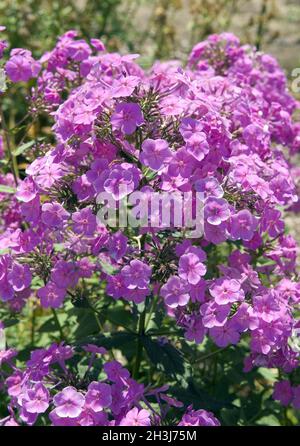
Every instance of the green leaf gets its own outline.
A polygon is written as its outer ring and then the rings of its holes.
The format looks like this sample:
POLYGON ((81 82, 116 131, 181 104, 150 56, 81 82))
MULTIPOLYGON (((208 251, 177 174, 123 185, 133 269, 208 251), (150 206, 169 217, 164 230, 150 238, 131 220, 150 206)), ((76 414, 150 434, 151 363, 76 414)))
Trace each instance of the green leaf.
POLYGON ((99 262, 100 263, 102 268, 104 272, 111 275, 115 273, 117 270, 117 268, 116 268, 107 262, 104 261, 100 259, 99 262))
POLYGON ((84 345, 88 343, 92 343, 96 345, 105 347, 109 350, 113 348, 123 351, 125 346, 129 346, 135 350, 135 340, 137 339, 137 335, 133 333, 129 333, 124 331, 125 332, 118 332, 110 334, 104 334, 106 335, 101 334, 93 336, 88 336, 88 337, 77 342, 77 345, 84 345))
POLYGON ((99 327, 96 319, 94 313, 90 310, 74 307, 72 311, 71 312, 72 315, 75 315, 78 323, 78 325, 75 332, 75 337, 77 340, 99 332, 99 327))
POLYGON ((280 422, 278 418, 274 415, 270 414, 272 415, 265 416, 259 419, 259 420, 255 423, 262 426, 280 426, 280 422))
POLYGON ((5 350, 6 346, 6 338, 4 329, 1 329, 0 327, 0 351, 1 351, 5 350))
MULTIPOLYGON (((13 153, 14 156, 18 156, 20 155, 33 146, 38 141, 34 140, 23 144, 17 148, 15 150, 13 153)), ((40 141, 44 139, 45 138, 39 138, 38 140, 40 141)))
POLYGON ((219 399, 214 398, 201 387, 193 381, 189 380, 186 384, 176 385, 170 388, 168 392, 173 396, 183 402, 185 406, 190 406, 188 405, 193 404, 194 408, 201 408, 215 412, 220 410, 225 407, 232 408, 231 401, 219 399))
POLYGON ((14 194, 16 191, 17 190, 13 187, 4 185, 0 185, 0 192, 5 193, 14 194))
POLYGON ((167 375, 177 379, 184 380, 187 374, 187 365, 181 352, 169 343, 163 344, 146 336, 142 336, 141 338, 143 345, 150 360, 153 364, 158 370, 163 372, 167 375))
POLYGON ((40 332, 42 333, 55 332, 57 331, 57 326, 53 318, 52 317, 49 319, 40 326, 39 331, 40 332))

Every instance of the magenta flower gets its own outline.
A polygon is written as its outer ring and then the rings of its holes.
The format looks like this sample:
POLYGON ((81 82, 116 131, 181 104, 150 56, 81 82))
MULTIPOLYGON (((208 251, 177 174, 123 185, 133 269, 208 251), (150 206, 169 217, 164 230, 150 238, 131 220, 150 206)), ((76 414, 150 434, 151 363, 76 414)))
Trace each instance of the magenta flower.
POLYGON ((103 367, 103 369, 106 374, 108 379, 113 382, 119 382, 120 380, 125 381, 130 377, 130 375, 127 369, 123 368, 121 364, 117 361, 113 360, 115 361, 106 362, 103 367))
POLYGON ((49 405, 49 399, 50 395, 48 390, 42 383, 38 383, 32 388, 34 389, 29 389, 25 398, 22 403, 24 407, 27 412, 35 414, 44 413, 48 409, 49 405))
POLYGON ((273 394, 272 396, 274 400, 278 400, 283 406, 287 406, 292 402, 293 398, 293 389, 289 381, 287 380, 281 380, 283 381, 279 381, 274 384, 274 389, 273 394))
POLYGON ((42 206, 42 211, 41 218, 44 224, 49 227, 54 228, 62 228, 64 224, 68 219, 69 217, 69 213, 58 203, 53 202, 55 203, 44 203, 42 206))
POLYGON ((195 133, 187 140, 186 147, 187 152, 192 156, 198 161, 202 161, 204 158, 209 152, 209 147, 207 142, 205 133, 201 132, 197 132, 199 133, 195 133))
POLYGON ((47 189, 51 187, 58 180, 64 175, 63 170, 60 164, 56 163, 45 163, 40 169, 37 174, 34 178, 36 184, 42 188, 46 188, 47 189))
POLYGON ((64 300, 66 293, 65 289, 58 287, 55 283, 51 282, 48 282, 46 286, 43 287, 38 290, 37 294, 41 301, 41 305, 45 308, 59 308, 62 304, 64 300))
POLYGON ((172 154, 169 148, 167 141, 160 139, 146 139, 142 145, 142 151, 140 155, 140 160, 144 165, 149 167, 154 170, 159 170, 167 163, 171 160, 172 154))
POLYGON ((203 410, 193 410, 191 405, 190 407, 189 405, 187 412, 183 417, 179 423, 178 426, 220 426, 220 422, 214 417, 213 413, 203 410))
POLYGON ((228 202, 223 198, 209 197, 205 203, 204 210, 204 214, 205 218, 209 224, 214 225, 219 225, 230 217, 230 211, 228 206, 228 202))
POLYGON ((231 344, 235 345, 239 342, 240 338, 240 333, 235 329, 233 325, 229 322, 224 325, 220 327, 214 327, 210 328, 209 333, 212 338, 218 347, 225 347, 231 344))
POLYGON ((147 410, 143 409, 140 410, 136 408, 133 408, 125 415, 120 422, 120 426, 150 426, 151 424, 150 418, 150 414, 147 410))
POLYGON ((292 403, 293 408, 299 410, 300 408, 300 385, 293 387, 293 396, 292 403))
POLYGON ((180 257, 179 262, 178 276, 185 280, 192 285, 196 285, 201 279, 201 277, 205 275, 206 271, 206 266, 202 263, 200 261, 199 257, 195 254, 190 252, 180 257))
POLYGON ((237 280, 233 279, 220 278, 215 281, 210 289, 210 294, 214 297, 215 301, 218 305, 224 305, 235 302, 240 301, 244 299, 244 294, 241 288, 240 284, 237 280))
POLYGON ((54 397, 53 401, 56 407, 55 411, 58 416, 64 418, 77 418, 81 413, 83 409, 85 402, 85 397, 80 393, 72 386, 69 386, 65 388, 54 397))
POLYGON ((144 122, 144 118, 141 109, 139 105, 135 103, 130 103, 122 102, 117 104, 114 112, 111 117, 111 122, 113 130, 120 130, 127 135, 131 134, 135 131, 137 126, 141 126, 144 122))
POLYGON ((209 328, 218 327, 222 326, 226 323, 231 309, 230 305, 219 305, 214 302, 215 301, 211 301, 202 305, 201 306, 200 311, 203 318, 202 320, 204 327, 209 328))
POLYGON ((178 276, 171 276, 168 280, 166 284, 162 286, 160 293, 163 298, 164 298, 166 305, 170 306, 171 308, 175 308, 179 306, 185 306, 188 302, 190 298, 189 293, 188 295, 189 288, 188 284, 178 276))
MULTIPOLYGON (((138 169, 133 165, 127 163, 123 163, 115 166, 106 176, 106 178, 103 183, 103 189, 107 192, 111 193, 112 197, 116 200, 120 200, 135 190, 139 183, 140 177, 140 173, 138 169)), ((97 185, 99 187, 99 181, 97 185)))
POLYGON ((112 235, 109 240, 107 246, 109 253, 113 259, 118 260, 122 258, 125 254, 127 250, 127 246, 128 238, 120 231, 118 231, 118 232, 112 235))
POLYGON ((51 280, 55 283, 57 287, 64 289, 71 287, 75 287, 79 279, 79 269, 77 265, 72 262, 67 262, 63 260, 59 260, 55 265, 52 271, 51 276, 51 280))
POLYGON ((84 235, 89 236, 93 235, 96 229, 97 224, 96 223, 96 216, 91 212, 93 211, 89 208, 85 208, 72 214, 73 228, 73 229, 75 233, 84 235))
POLYGON ((19 185, 17 189, 16 195, 15 195, 17 199, 23 202, 27 203, 34 199, 35 198, 37 194, 37 190, 36 186, 34 182, 31 177, 26 177, 19 185))
POLYGON ((173 177, 180 176, 184 178, 189 178, 195 168, 196 163, 195 158, 188 154, 185 148, 181 148, 175 152, 172 158, 168 163, 168 174, 173 177))
POLYGON ((32 275, 29 267, 27 264, 23 265, 16 263, 14 263, 11 271, 8 275, 8 278, 9 282, 15 291, 21 291, 30 286, 32 279, 32 275))
POLYGON ((140 81, 141 81, 139 77, 135 76, 127 76, 125 77, 119 78, 114 81, 112 88, 112 96, 113 98, 126 97, 130 96, 133 92, 135 88, 139 85, 140 81))
POLYGON ((148 287, 150 281, 151 271, 151 267, 139 260, 132 260, 129 264, 123 267, 121 271, 125 286, 130 289, 140 288, 142 289, 148 287))
POLYGON ((31 52, 23 49, 18 48, 12 50, 10 55, 10 59, 6 63, 5 67, 7 74, 13 83, 14 82, 24 81, 27 82, 31 78, 37 76, 40 69, 40 64, 32 58, 31 52))
POLYGON ((95 412, 100 412, 105 408, 109 407, 112 402, 111 387, 107 384, 103 383, 99 383, 94 381, 89 384, 87 393, 85 399, 86 405, 90 408, 95 412))
POLYGON ((235 240, 240 239, 248 241, 251 240, 257 227, 258 223, 254 216, 246 209, 244 209, 235 214, 231 216, 230 223, 230 233, 231 237, 235 240))
POLYGON ((204 226, 204 231, 206 240, 217 245, 218 244, 222 243, 226 240, 228 236, 227 228, 227 224, 228 223, 224 222, 219 225, 212 225, 205 221, 204 226))
POLYGON ((197 180, 195 183, 195 190, 204 194, 205 198, 211 197, 222 198, 224 194, 224 192, 221 186, 217 180, 213 177, 208 177, 208 178, 197 180))

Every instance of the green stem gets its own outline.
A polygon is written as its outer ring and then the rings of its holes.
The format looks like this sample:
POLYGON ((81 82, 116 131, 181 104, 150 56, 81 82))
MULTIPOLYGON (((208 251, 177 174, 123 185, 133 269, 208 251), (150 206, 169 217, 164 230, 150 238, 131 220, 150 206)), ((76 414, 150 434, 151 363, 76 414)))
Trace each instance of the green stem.
POLYGON ((155 308, 158 301, 158 296, 154 296, 152 302, 149 313, 146 320, 145 325, 145 331, 146 331, 148 327, 151 320, 151 318, 155 308))
POLYGON ((8 128, 7 128, 4 114, 2 108, 1 111, 1 117, 2 127, 4 132, 6 144, 6 146, 13 175, 16 187, 18 184, 18 180, 19 174, 17 162, 15 157, 13 154, 11 147, 10 141, 8 128))
POLYGON ((220 348, 208 354, 201 357, 195 361, 195 363, 202 362, 211 357, 217 354, 225 349, 226 347, 224 348, 220 348))
POLYGON ((142 313, 140 315, 138 329, 138 335, 137 344, 136 357, 134 366, 133 371, 133 378, 136 379, 138 378, 139 372, 140 367, 142 359, 143 347, 142 337, 144 336, 145 330, 146 309, 147 307, 147 300, 146 300, 144 309, 142 313))
POLYGON ((52 307, 52 311, 57 328, 60 334, 60 340, 63 341, 65 340, 65 336, 64 335, 63 330, 59 321, 56 310, 53 308, 52 307))
POLYGON ((35 344, 35 326, 36 314, 36 310, 37 309, 33 308, 31 324, 31 345, 34 346, 35 344))

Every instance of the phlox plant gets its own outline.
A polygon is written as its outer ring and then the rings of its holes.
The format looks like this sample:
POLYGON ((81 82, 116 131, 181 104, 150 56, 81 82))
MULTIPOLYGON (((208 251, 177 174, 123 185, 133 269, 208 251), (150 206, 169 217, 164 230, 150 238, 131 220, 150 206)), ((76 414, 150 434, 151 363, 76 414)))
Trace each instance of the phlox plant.
POLYGON ((298 201, 292 173, 292 158, 300 148, 300 125, 292 118, 299 104, 288 92, 285 75, 274 58, 240 42, 233 34, 213 35, 193 48, 185 67, 179 61, 157 62, 146 72, 138 64, 138 55, 108 53, 100 40, 81 40, 73 30, 59 37, 55 47, 36 61, 28 50, 17 48, 5 54, 6 42, 1 43, 3 89, 0 192, 1 196, 0 275, 1 322, 0 379, 2 425, 139 426, 162 425, 201 426, 264 424, 297 424, 299 419, 300 393, 298 319, 300 292, 297 269, 297 244, 284 225, 285 211, 298 201), (146 218, 141 226, 109 226, 97 217, 103 205, 97 197, 104 192, 113 197, 118 206, 134 192, 143 192, 147 198, 155 192, 202 194, 202 233, 192 237, 184 225, 155 226, 146 218), (5 98, 9 97, 12 88, 13 94, 22 94, 27 105, 26 115, 19 117, 15 128, 6 121, 5 98))

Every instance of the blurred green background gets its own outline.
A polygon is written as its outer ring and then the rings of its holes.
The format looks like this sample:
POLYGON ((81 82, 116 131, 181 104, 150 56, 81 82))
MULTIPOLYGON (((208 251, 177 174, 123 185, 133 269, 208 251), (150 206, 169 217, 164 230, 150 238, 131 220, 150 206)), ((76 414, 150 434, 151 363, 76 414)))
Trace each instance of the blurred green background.
POLYGON ((184 60, 193 45, 211 33, 229 30, 237 34, 243 42, 255 44, 276 56, 284 67, 289 71, 300 64, 300 0, 2 0, 0 4, 0 22, 7 27, 6 35, 12 47, 25 47, 31 49, 36 57, 40 56, 45 49, 50 49, 54 44, 58 35, 69 29, 78 29, 83 37, 97 37, 103 39, 110 51, 137 52, 142 54, 142 64, 146 67, 155 59, 180 58, 184 60))

